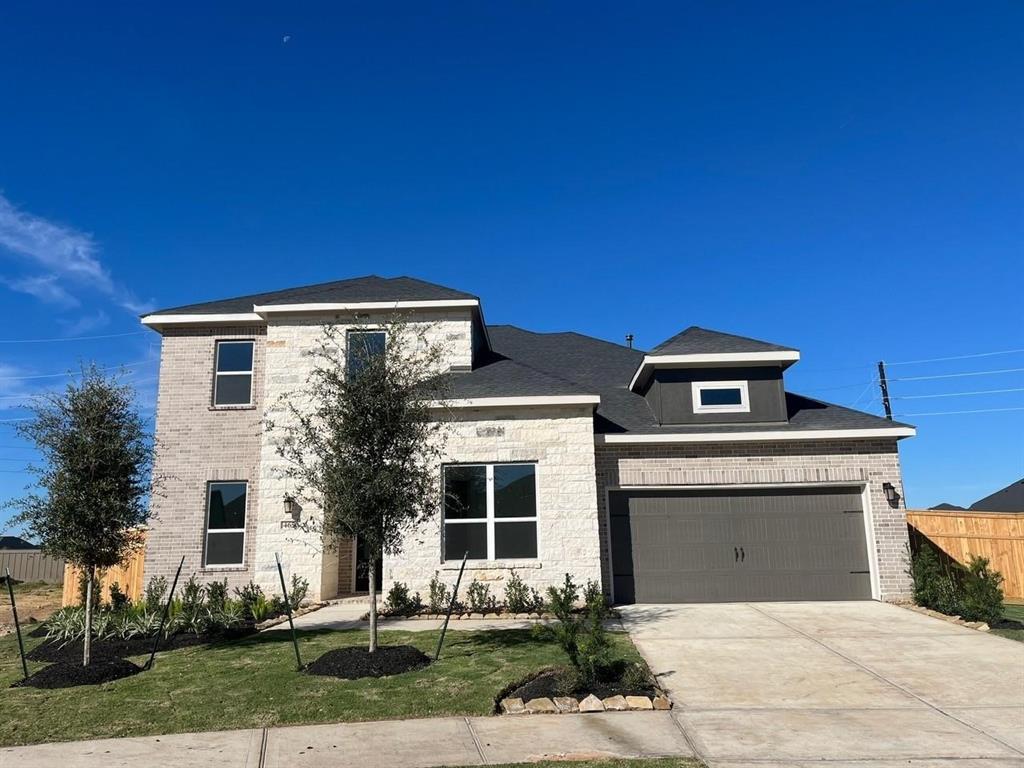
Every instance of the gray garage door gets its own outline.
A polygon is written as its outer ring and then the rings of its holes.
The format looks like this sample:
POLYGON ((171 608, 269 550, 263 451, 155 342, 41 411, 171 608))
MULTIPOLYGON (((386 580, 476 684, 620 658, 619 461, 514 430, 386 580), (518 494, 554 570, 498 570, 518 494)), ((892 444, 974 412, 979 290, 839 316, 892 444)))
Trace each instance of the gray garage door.
POLYGON ((718 491, 617 491, 610 494, 611 543, 615 598, 618 603, 721 602, 771 600, 842 600, 871 598, 870 574, 860 490, 855 488, 781 489, 718 491))

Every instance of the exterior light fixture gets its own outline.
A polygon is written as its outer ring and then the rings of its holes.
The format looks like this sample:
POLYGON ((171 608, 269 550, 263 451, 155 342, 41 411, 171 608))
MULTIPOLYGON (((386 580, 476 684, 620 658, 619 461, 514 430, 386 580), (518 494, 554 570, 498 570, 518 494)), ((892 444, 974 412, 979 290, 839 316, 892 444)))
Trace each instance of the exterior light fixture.
POLYGON ((900 500, 900 495, 893 484, 888 482, 883 482, 882 486, 886 499, 892 508, 897 508, 900 500))
POLYGON ((293 520, 298 520, 301 511, 301 507, 293 496, 287 494, 284 499, 284 505, 285 513, 293 518, 293 520))

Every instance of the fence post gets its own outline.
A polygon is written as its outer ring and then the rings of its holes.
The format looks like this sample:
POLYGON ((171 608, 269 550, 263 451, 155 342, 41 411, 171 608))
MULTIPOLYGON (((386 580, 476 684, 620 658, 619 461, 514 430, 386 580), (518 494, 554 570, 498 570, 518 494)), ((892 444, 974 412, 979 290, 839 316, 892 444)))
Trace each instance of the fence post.
POLYGON ((29 675, 20 627, 16 606, 13 588, 13 583, 9 568, 5 568, 6 574, 6 578, 12 610, 23 670, 24 676, 27 679, 29 675))
POLYGON ((185 558, 183 555, 176 573, 164 611, 158 631, 156 635, 150 657, 142 669, 147 670, 152 667, 162 634, 164 626, 168 617, 175 589, 178 582, 185 558))
POLYGON ((439 639, 437 647, 435 652, 434 661, 438 661, 451 615, 457 602, 457 596, 461 581, 468 557, 468 552, 466 550, 454 588, 452 596, 439 639))
POLYGON ((281 583, 285 605, 289 622, 296 659, 298 671, 303 669, 295 630, 293 620, 291 607, 283 572, 278 553, 275 553, 275 557, 281 583))

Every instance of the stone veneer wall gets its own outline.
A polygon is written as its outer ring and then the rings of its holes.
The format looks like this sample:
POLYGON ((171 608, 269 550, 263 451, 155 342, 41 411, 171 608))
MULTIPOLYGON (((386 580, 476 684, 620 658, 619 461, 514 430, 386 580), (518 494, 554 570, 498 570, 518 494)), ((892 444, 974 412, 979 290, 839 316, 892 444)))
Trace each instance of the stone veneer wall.
MULTIPOLYGON (((594 458, 593 417, 590 407, 568 406, 512 409, 477 409, 459 412, 458 421, 452 424, 444 461, 454 463, 537 462, 538 508, 538 559, 469 563, 463 580, 462 593, 474 577, 491 583, 491 592, 501 601, 504 593, 503 583, 513 567, 525 582, 543 592, 550 586, 560 584, 568 571, 579 584, 600 579, 600 545, 594 458)), ((441 512, 406 537, 402 554, 384 559, 383 586, 385 593, 394 581, 401 581, 425 597, 429 580, 437 570, 449 584, 454 583, 461 562, 442 562, 441 512)))
MULTIPOLYGON (((281 475, 285 464, 276 453, 276 432, 264 430, 259 442, 259 461, 260 493, 254 560, 254 580, 267 591, 280 591, 274 554, 279 552, 286 574, 295 573, 309 580, 311 599, 328 599, 346 590, 347 584, 339 580, 340 558, 338 548, 325 543, 320 535, 310 530, 288 527, 283 510, 283 497, 295 488, 281 475)), ((314 361, 305 354, 316 347, 324 323, 333 323, 342 334, 349 330, 373 329, 390 318, 386 313, 372 313, 354 318, 350 315, 303 315, 275 317, 267 327, 263 415, 282 426, 287 415, 280 402, 283 395, 300 398, 314 361)), ((451 367, 470 367, 472 360, 472 318, 470 309, 462 310, 419 310, 407 317, 410 327, 426 327, 429 343, 442 343, 446 348, 446 364, 451 367)), ((303 501, 302 521, 320 520, 320 513, 310 502, 303 501)), ((307 405, 298 400, 299 407, 307 405)))
POLYGON ((906 599, 910 591, 909 578, 905 572, 908 538, 903 500, 894 510, 887 501, 882 488, 883 482, 890 482, 902 493, 903 486, 896 440, 869 439, 864 440, 777 441, 664 445, 597 445, 596 458, 603 583, 607 593, 611 582, 608 530, 607 489, 624 486, 724 485, 729 484, 771 485, 784 484, 846 483, 868 485, 881 599, 891 601, 906 599))
POLYGON ((227 579, 231 589, 252 579, 255 548, 256 519, 259 502, 260 421, 262 414, 265 327, 237 327, 174 329, 163 332, 156 414, 157 448, 153 475, 165 478, 161 491, 151 499, 152 512, 144 568, 144 580, 160 575, 172 580, 182 555, 186 555, 182 576, 183 580, 194 572, 202 582, 227 579), (241 568, 203 568, 207 482, 217 480, 248 480, 246 520, 245 565, 241 568), (254 339, 253 406, 213 407, 213 387, 215 344, 217 340, 254 339))

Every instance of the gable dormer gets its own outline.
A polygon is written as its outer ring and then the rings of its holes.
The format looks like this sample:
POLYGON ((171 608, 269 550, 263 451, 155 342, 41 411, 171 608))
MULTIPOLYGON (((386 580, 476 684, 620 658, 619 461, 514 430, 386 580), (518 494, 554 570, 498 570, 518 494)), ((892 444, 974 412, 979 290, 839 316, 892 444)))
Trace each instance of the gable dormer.
POLYGON ((630 382, 630 389, 645 397, 659 423, 663 425, 786 422, 787 416, 783 371, 799 359, 799 350, 744 337, 709 330, 693 326, 670 338, 645 355, 630 382))

